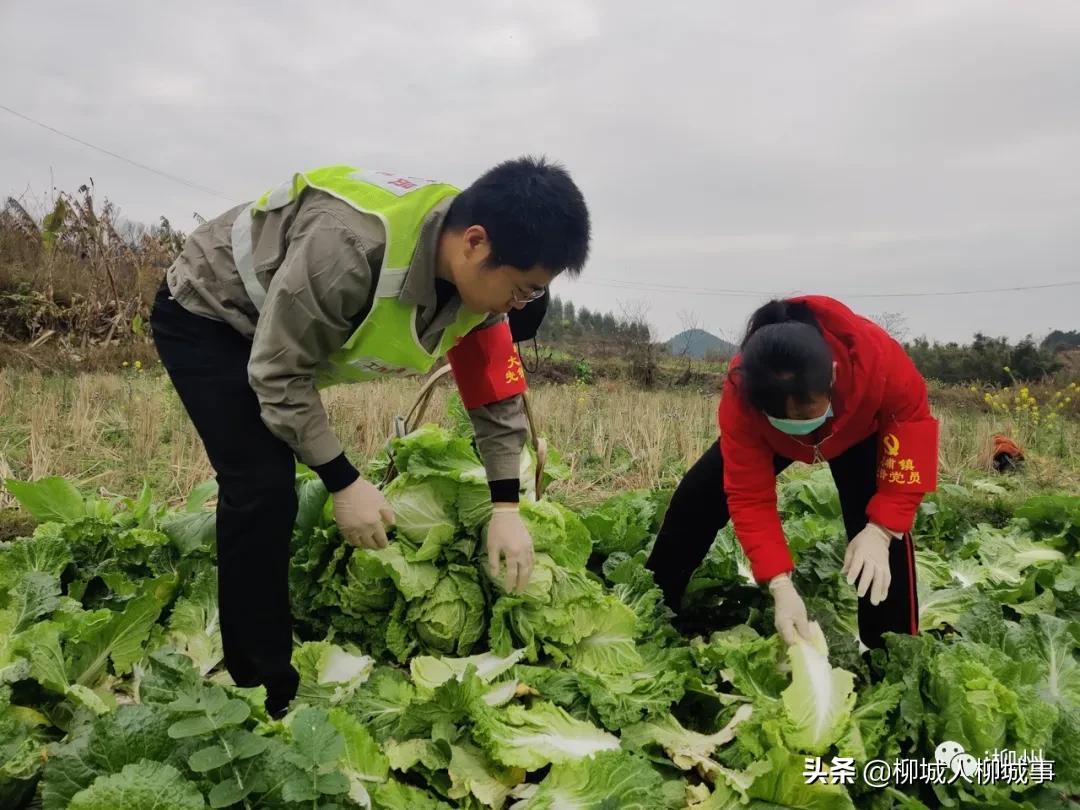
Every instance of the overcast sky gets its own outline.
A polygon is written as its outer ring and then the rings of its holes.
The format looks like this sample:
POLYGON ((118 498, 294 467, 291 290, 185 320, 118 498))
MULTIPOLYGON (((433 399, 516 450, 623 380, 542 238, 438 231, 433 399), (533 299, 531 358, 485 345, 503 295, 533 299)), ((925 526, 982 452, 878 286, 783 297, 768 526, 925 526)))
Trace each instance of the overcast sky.
POLYGON ((1038 2, 667 2, 552 0, 541 2, 365 2, 151 3, 0 0, 0 104, 121 155, 220 192, 218 198, 110 158, 0 111, 0 193, 43 198, 51 183, 71 191, 89 178, 132 219, 153 222, 162 214, 187 231, 195 211, 207 217, 258 195, 300 169, 344 162, 467 184, 490 165, 523 153, 543 153, 567 165, 588 199, 594 222, 592 258, 579 280, 557 280, 554 290, 581 305, 606 310, 645 305, 661 338, 678 331, 687 312, 703 327, 732 338, 764 293, 816 292, 838 296, 863 313, 901 312, 912 334, 964 340, 977 330, 1013 336, 1080 327, 1080 287, 941 297, 856 297, 869 294, 943 292, 1080 280, 1080 2, 1038 2))

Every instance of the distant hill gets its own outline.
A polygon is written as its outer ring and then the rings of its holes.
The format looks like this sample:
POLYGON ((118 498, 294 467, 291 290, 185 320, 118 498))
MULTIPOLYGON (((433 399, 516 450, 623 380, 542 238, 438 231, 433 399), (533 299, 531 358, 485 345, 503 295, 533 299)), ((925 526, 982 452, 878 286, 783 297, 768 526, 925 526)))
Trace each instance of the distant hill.
POLYGON ((689 356, 696 359, 704 358, 706 354, 713 353, 726 357, 731 357, 738 351, 737 346, 702 329, 690 329, 682 332, 671 338, 665 345, 673 356, 689 356))

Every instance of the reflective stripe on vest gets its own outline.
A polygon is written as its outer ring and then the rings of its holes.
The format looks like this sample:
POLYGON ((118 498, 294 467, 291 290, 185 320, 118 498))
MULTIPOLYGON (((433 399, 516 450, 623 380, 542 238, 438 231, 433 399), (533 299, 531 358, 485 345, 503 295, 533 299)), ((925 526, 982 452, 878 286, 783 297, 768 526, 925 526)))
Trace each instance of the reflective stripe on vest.
MULTIPOLYGON (((389 172, 359 169, 343 166, 335 166, 298 174, 265 194, 240 212, 232 227, 231 238, 235 264, 245 290, 257 310, 261 312, 266 300, 266 290, 258 280, 254 262, 253 222, 256 215, 281 208, 296 200, 305 188, 314 187, 339 199, 361 212, 378 217, 383 224, 386 237, 383 263, 376 292, 376 297, 387 297, 399 294, 415 245, 415 234, 397 234, 392 216, 361 198, 366 195, 383 194, 384 206, 396 206, 400 216, 400 198, 414 193, 420 198, 414 205, 423 207, 428 201, 433 206, 437 201, 458 191, 451 186, 420 178, 402 176, 389 172)), ((430 205, 423 209, 425 216, 430 205)))
POLYGON ((391 269, 388 268, 381 271, 376 285, 375 298, 397 298, 400 294, 404 286, 408 270, 407 268, 391 269))
POLYGON ((266 296, 266 291, 255 276, 252 235, 253 206, 248 205, 237 217, 233 225, 231 235, 234 261, 245 290, 258 312, 262 310, 266 296))
POLYGON ((424 349, 416 330, 417 307, 400 299, 423 226, 432 208, 458 191, 451 186, 421 179, 343 166, 333 166, 298 174, 253 202, 239 214, 232 229, 234 261, 246 292, 260 313, 265 305, 266 292, 256 275, 252 227, 255 217, 293 203, 308 186, 332 195, 359 211, 379 218, 385 228, 386 240, 370 311, 343 345, 327 357, 314 372, 317 388, 343 382, 360 382, 388 375, 411 375, 428 373, 436 361, 488 316, 461 309, 456 318, 444 330, 433 352, 424 349))

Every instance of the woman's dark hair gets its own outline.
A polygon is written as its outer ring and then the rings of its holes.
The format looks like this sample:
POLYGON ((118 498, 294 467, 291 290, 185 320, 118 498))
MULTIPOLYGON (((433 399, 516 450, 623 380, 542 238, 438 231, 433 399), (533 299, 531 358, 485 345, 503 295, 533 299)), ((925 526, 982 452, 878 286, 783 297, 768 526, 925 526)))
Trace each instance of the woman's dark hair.
POLYGON ((808 402, 814 397, 829 393, 832 384, 833 358, 812 310, 804 303, 773 299, 752 314, 741 347, 741 362, 736 370, 740 391, 753 407, 777 418, 786 418, 789 397, 798 402, 808 402))

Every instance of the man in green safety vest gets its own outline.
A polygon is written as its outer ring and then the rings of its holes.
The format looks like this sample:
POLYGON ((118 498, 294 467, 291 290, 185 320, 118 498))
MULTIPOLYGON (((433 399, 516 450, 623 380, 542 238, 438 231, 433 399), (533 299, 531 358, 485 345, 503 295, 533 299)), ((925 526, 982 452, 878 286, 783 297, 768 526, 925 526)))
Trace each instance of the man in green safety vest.
POLYGON ((344 165, 302 172, 249 204, 239 205, 196 229, 169 270, 155 301, 150 323, 159 355, 203 443, 220 485, 216 520, 221 630, 226 667, 238 686, 266 686, 268 712, 280 717, 295 694, 299 678, 291 665, 292 635, 288 588, 289 543, 297 509, 294 475, 296 457, 318 474, 331 494, 336 522, 348 543, 367 548, 384 548, 394 513, 380 491, 360 476, 330 426, 318 390, 332 384, 427 373, 445 354, 469 413, 488 478, 494 511, 486 532, 490 569, 512 591, 525 588, 532 572, 533 544, 518 512, 520 459, 527 431, 521 394, 527 387, 505 314, 545 295, 550 282, 560 273, 579 274, 587 258, 590 236, 589 215, 582 194, 564 168, 541 159, 521 158, 497 165, 462 192, 446 183, 344 165))

